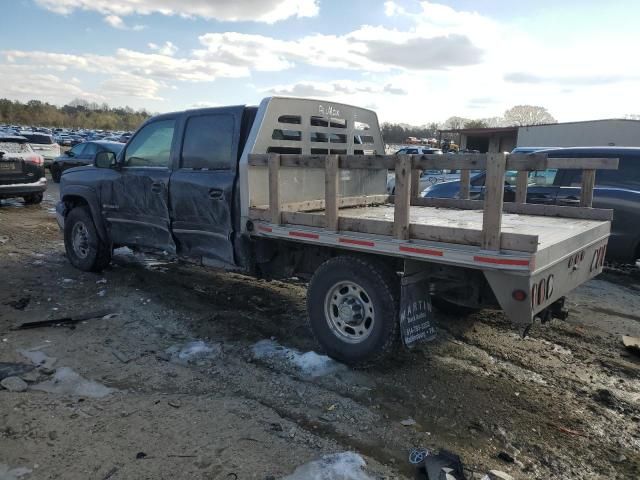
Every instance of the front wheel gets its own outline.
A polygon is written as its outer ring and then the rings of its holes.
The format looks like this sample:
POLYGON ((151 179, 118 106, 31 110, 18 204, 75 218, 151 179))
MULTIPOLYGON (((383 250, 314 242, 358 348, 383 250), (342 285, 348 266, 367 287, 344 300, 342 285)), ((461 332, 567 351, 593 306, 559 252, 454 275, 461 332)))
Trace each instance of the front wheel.
POLYGON ((357 367, 364 367, 380 362, 395 353, 400 343, 398 313, 399 280, 394 273, 383 265, 356 257, 340 256, 331 259, 323 263, 314 274, 309 285, 307 299, 307 307, 311 329, 316 339, 330 357, 349 365, 357 367))
POLYGON ((67 215, 64 225, 64 240, 66 253, 69 260, 73 266, 83 271, 98 272, 104 269, 109 263, 111 259, 111 248, 100 239, 91 216, 89 209, 86 207, 76 207, 67 215))
POLYGON ((34 193, 23 197, 24 201, 26 205, 33 205, 40 204, 43 200, 43 193, 34 193))

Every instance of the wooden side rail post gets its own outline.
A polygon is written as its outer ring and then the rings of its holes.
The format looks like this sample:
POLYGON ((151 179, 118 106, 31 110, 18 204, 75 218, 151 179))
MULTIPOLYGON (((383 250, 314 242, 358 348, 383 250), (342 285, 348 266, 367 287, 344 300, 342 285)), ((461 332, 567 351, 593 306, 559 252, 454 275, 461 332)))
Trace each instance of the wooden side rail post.
POLYGON ((516 203, 524 204, 527 200, 528 177, 529 173, 528 171, 518 171, 517 175, 515 199, 516 203))
POLYGON ((326 229, 333 231, 338 231, 338 189, 339 181, 338 173, 339 157, 336 155, 329 155, 326 157, 325 170, 325 209, 326 229))
POLYGON ((420 196, 420 182, 421 170, 417 169, 411 169, 411 198, 415 198, 420 196))
POLYGON ((278 225, 282 223, 282 219, 280 199, 279 184, 280 158, 280 154, 269 154, 268 161, 269 200, 269 210, 271 221, 271 223, 278 225))
POLYGON ((483 249, 500 251, 501 225, 504 195, 504 180, 506 164, 506 155, 503 153, 491 153, 487 155, 487 168, 485 184, 485 193, 483 217, 482 240, 481 245, 483 249))
POLYGON ((582 173, 582 181, 580 201, 580 207, 592 207, 593 197, 594 191, 596 170, 592 169, 585 169, 582 173))
POLYGON ((466 169, 462 169, 460 176, 460 199, 466 200, 470 199, 470 170, 466 169))
POLYGON ((409 239, 410 211, 410 204, 411 190, 410 179, 412 168, 412 164, 411 157, 407 155, 398 155, 396 159, 395 172, 395 188, 393 233, 395 238, 403 240, 409 239))

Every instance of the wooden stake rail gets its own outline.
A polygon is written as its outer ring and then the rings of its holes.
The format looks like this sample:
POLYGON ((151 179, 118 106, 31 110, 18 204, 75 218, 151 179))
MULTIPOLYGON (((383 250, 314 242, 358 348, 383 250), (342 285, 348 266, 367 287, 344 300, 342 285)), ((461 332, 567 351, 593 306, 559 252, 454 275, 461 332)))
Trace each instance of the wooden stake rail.
POLYGON ((548 158, 545 153, 523 154, 497 154, 447 155, 304 155, 250 154, 249 167, 268 167, 269 206, 251 206, 250 217, 256 220, 267 220, 275 224, 289 223, 324 228, 333 231, 352 231, 390 235, 400 240, 419 239, 480 246, 484 249, 497 251, 504 249, 536 252, 537 236, 501 232, 502 212, 596 220, 611 220, 611 210, 591 209, 596 169, 618 169, 618 159, 604 158, 548 158), (543 170, 548 168, 583 169, 583 176, 580 207, 567 207, 526 204, 528 171, 543 170), (280 204, 279 178, 280 168, 323 168, 325 172, 325 198, 297 203, 280 204), (395 170, 395 197, 381 195, 339 198, 339 169, 355 169, 395 170), (410 224, 411 205, 483 210, 482 230, 410 224), (425 199, 419 197, 419 171, 427 169, 461 169, 460 199, 425 199), (339 216, 339 208, 394 202, 394 221, 345 218, 339 216), (470 183, 470 170, 486 170, 484 201, 469 201, 470 183), (505 170, 518 171, 515 203, 503 203, 505 170), (314 210, 324 210, 324 214, 310 213, 314 210))

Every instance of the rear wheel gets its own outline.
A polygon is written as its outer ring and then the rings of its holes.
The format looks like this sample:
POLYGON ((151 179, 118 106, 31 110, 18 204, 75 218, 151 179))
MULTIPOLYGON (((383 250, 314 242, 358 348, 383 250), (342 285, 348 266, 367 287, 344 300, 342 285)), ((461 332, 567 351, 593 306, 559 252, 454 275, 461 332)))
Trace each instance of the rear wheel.
POLYGON ((43 193, 35 193, 23 197, 24 201, 26 205, 32 205, 39 204, 42 202, 43 198, 43 193))
POLYGON ((111 259, 111 248, 100 239, 92 219, 89 209, 83 206, 74 208, 66 217, 64 225, 64 240, 66 253, 69 260, 73 266, 81 270, 96 272, 103 270, 109 263, 111 259))
POLYGON ((62 173, 59 167, 54 164, 52 164, 50 168, 51 176, 54 183, 58 183, 60 182, 61 174, 62 173))
POLYGON ((359 258, 348 256, 340 256, 328 260, 317 269, 310 282, 307 298, 307 307, 311 328, 317 340, 329 356, 348 365, 359 367, 365 367, 379 362, 395 353, 399 345, 399 323, 397 318, 399 282, 394 273, 382 265, 359 258))

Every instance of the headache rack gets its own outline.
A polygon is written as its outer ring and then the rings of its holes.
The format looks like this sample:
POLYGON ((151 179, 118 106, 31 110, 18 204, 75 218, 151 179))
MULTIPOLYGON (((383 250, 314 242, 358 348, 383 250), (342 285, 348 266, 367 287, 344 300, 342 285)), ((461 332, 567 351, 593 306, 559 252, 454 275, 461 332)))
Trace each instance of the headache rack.
MULTIPOLYGON (((491 153, 484 154, 410 155, 314 155, 250 154, 248 160, 249 169, 268 169, 268 205, 249 205, 248 218, 258 226, 253 232, 267 235, 280 227, 295 226, 310 227, 312 233, 299 232, 289 236, 304 240, 333 238, 345 247, 368 246, 371 242, 351 236, 340 240, 332 234, 359 234, 381 236, 385 240, 400 243, 399 254, 412 254, 413 243, 430 245, 434 242, 475 247, 479 251, 508 256, 522 252, 528 258, 546 244, 537 233, 522 233, 512 225, 503 230, 503 214, 517 214, 523 216, 552 217, 583 220, 572 224, 592 228, 599 223, 607 233, 613 211, 592 208, 596 169, 618 169, 618 158, 550 158, 544 153, 521 154, 491 153), (579 206, 559 206, 527 203, 528 172, 544 170, 550 168, 579 169, 583 171, 579 206), (395 170, 395 195, 339 196, 340 170, 395 170), (281 169, 324 169, 324 198, 286 203, 281 202, 281 169), (419 190, 420 171, 431 169, 461 169, 459 199, 421 198, 419 190), (484 200, 470 200, 470 170, 486 170, 484 200), (504 202, 504 179, 506 170, 517 171, 515 202, 504 202)), ((518 265, 517 259, 511 262, 507 259, 504 266, 534 268, 534 262, 518 265)), ((550 231, 561 228, 560 223, 548 220, 544 227, 550 231)), ((577 226, 569 235, 579 235, 580 230, 577 226)), ((434 250, 434 257, 443 256, 434 250)), ((489 256, 488 265, 494 261, 489 256)))

